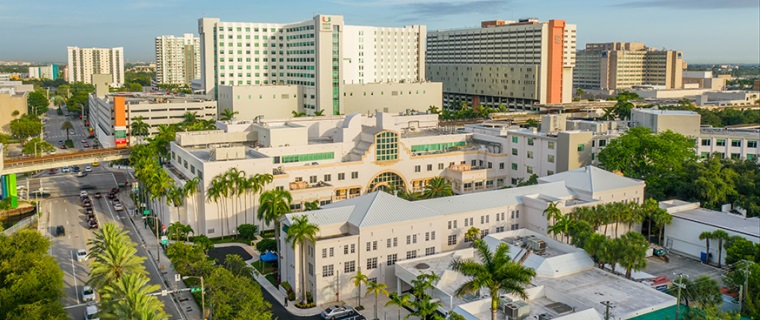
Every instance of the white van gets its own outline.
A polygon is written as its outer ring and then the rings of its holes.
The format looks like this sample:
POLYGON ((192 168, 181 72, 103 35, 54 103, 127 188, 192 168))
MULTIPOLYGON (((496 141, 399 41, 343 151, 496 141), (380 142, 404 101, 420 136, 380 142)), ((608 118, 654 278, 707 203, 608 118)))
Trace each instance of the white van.
POLYGON ((99 320, 99 314, 97 306, 93 305, 88 305, 84 313, 84 319, 87 320, 99 320))

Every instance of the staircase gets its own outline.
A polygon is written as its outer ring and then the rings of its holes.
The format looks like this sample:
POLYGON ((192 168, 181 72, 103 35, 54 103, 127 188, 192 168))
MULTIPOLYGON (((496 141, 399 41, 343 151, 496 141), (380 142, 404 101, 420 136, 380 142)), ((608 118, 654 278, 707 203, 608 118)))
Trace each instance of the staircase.
POLYGON ((360 133, 359 140, 356 144, 346 156, 346 161, 358 161, 362 160, 362 159, 374 142, 374 136, 366 133, 360 133))

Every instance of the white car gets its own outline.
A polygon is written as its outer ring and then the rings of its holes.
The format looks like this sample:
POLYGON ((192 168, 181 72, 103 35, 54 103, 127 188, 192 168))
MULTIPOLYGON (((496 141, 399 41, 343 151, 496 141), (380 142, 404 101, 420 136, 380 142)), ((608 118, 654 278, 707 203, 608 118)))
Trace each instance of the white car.
POLYGON ((124 210, 124 208, 122 204, 118 203, 117 203, 115 204, 114 205, 114 210, 116 211, 120 211, 124 210))
POLYGON ((91 166, 86 166, 85 168, 85 172, 91 172, 92 170, 91 166))
POLYGON ((82 297, 83 301, 95 301, 95 293, 94 289, 90 286, 84 286, 82 292, 82 297))
POLYGON ((355 310, 352 308, 347 306, 345 307, 335 305, 325 309, 321 314, 322 319, 334 319, 346 316, 355 314, 355 310))
POLYGON ((61 171, 65 173, 67 173, 71 171, 71 167, 69 166, 65 166, 61 168, 61 171))
POLYGON ((81 190, 80 193, 80 198, 83 197, 88 196, 88 194, 86 190, 81 190))
POLYGON ((84 249, 79 249, 78 251, 77 249, 76 255, 77 261, 85 261, 87 258, 87 251, 84 249))
POLYGON ((84 319, 87 320, 99 320, 99 314, 97 306, 93 305, 88 305, 84 313, 84 319))

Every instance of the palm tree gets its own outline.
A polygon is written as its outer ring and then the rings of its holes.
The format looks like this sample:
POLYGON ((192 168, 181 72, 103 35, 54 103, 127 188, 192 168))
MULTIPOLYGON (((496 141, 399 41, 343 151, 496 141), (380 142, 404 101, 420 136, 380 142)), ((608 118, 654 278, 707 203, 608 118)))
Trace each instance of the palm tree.
POLYGON ((502 242, 495 252, 491 252, 487 244, 482 240, 476 240, 474 246, 475 254, 479 261, 475 261, 470 259, 462 260, 458 258, 451 262, 451 269, 472 278, 455 291, 456 295, 460 297, 467 294, 474 294, 483 289, 488 289, 491 297, 491 308, 492 320, 496 320, 500 297, 500 293, 515 294, 526 300, 527 296, 524 288, 535 275, 535 271, 520 265, 516 262, 512 261, 508 253, 510 248, 502 242))
POLYGON ((184 127, 189 126, 193 124, 198 120, 196 112, 186 112, 183 116, 182 126, 184 127))
POLYGON ((176 185, 172 184, 166 191, 167 204, 171 203, 177 210, 177 222, 182 221, 180 212, 180 208, 183 204, 184 199, 186 198, 184 192, 184 188, 180 187, 176 185))
POLYGON ((613 113, 614 113, 622 120, 630 119, 631 111, 634 106, 634 105, 626 100, 618 100, 618 102, 614 105, 613 109, 613 113))
MULTIPOLYGON (((253 207, 256 208, 256 195, 261 193, 264 189, 265 186, 273 181, 273 174, 256 174, 249 178, 250 187, 250 191, 253 195, 253 207)), ((263 230, 263 225, 262 225, 259 230, 263 230)))
POLYGON ((559 202, 550 202, 547 207, 543 212, 543 215, 545 215, 547 222, 553 221, 555 219, 561 216, 562 214, 561 210, 557 207, 557 203, 559 202))
POLYGON ((73 124, 68 120, 67 120, 62 123, 61 128, 62 131, 65 130, 67 135, 66 141, 67 140, 69 140, 69 134, 71 129, 74 129, 73 124))
POLYGON ((307 214, 294 217, 293 221, 287 231, 285 242, 290 242, 294 251, 297 244, 300 248, 301 262, 303 269, 301 275, 302 302, 306 304, 306 294, 305 281, 306 265, 304 255, 304 242, 308 240, 312 243, 316 243, 316 235, 320 228, 315 224, 309 222, 307 214))
MULTIPOLYGON (((192 198, 200 191, 199 188, 201 182, 200 178, 196 176, 192 179, 187 181, 183 187, 183 193, 187 199, 192 198)), ((195 220, 197 224, 197 220, 198 221, 196 204, 194 202, 195 216, 195 220)), ((186 218, 187 216, 187 208, 190 206, 186 206, 186 218)))
POLYGON ((580 87, 576 89, 576 96, 579 100, 582 96, 584 96, 586 92, 581 88, 580 87))
POLYGON ((367 285, 368 279, 367 275, 363 274, 360 269, 358 269, 355 276, 353 276, 350 280, 354 286, 358 288, 357 292, 358 302, 358 308, 363 308, 361 304, 361 297, 360 293, 361 289, 361 285, 363 284, 367 285))
POLYGON ((470 241, 474 241, 480 238, 481 233, 479 229, 476 227, 470 227, 467 231, 464 236, 464 238, 469 240, 470 241))
POLYGON ((319 208, 319 199, 311 201, 305 202, 304 203, 304 211, 311 211, 318 210, 319 208))
POLYGON ((615 119, 614 108, 608 107, 610 108, 603 108, 604 115, 602 116, 602 120, 610 121, 615 119))
POLYGON ((574 219, 573 219, 568 215, 560 215, 555 219, 555 223, 547 228, 547 233, 552 233, 555 239, 557 235, 563 235, 566 239, 569 244, 569 230, 575 223, 574 219))
POLYGON ((722 257, 723 241, 728 239, 729 235, 726 231, 718 229, 719 230, 715 230, 712 234, 713 239, 717 239, 718 241, 718 247, 719 253, 718 260, 718 267, 720 268, 722 267, 721 263, 722 257))
POLYGON ((144 136, 149 134, 150 125, 144 122, 142 116, 136 116, 130 126, 131 131, 130 135, 135 136, 144 136))
POLYGON ((441 177, 435 177, 430 179, 425 186, 425 190, 423 193, 423 198, 429 199, 449 196, 453 195, 451 184, 445 179, 441 177))
POLYGON ((659 228, 658 243, 660 245, 662 245, 663 236, 664 230, 664 226, 670 224, 672 220, 672 215, 665 210, 657 210, 652 217, 656 226, 659 228))
POLYGON ((236 111, 231 111, 231 109, 224 109, 220 115, 219 113, 219 120, 222 121, 230 121, 234 119, 236 117, 234 116, 240 113, 236 111))
POLYGON ((103 288, 116 281, 126 274, 146 274, 143 264, 145 258, 137 255, 137 251, 131 242, 121 241, 109 245, 104 253, 96 255, 94 260, 90 262, 90 278, 87 283, 97 288, 103 288))
POLYGON ((382 283, 378 283, 371 281, 369 281, 366 286, 367 286, 366 295, 369 295, 370 293, 374 294, 376 298, 375 301, 374 315, 374 319, 378 319, 377 310, 377 304, 378 296, 381 294, 385 294, 383 295, 388 296, 387 288, 386 284, 382 283))
POLYGON ((127 274, 108 286, 102 288, 101 293, 103 298, 101 301, 105 306, 104 311, 118 319, 152 319, 157 320, 169 318, 163 311, 163 303, 150 293, 159 289, 160 285, 148 285, 149 279, 143 275, 137 274, 127 274))
POLYGON ((705 231, 699 234, 699 240, 705 240, 706 242, 706 254, 705 263, 709 264, 709 260, 710 250, 709 252, 710 246, 710 240, 713 239, 713 233, 708 231, 705 231))
POLYGON ((293 117, 302 117, 306 116, 306 113, 302 112, 293 111, 291 112, 293 117))
POLYGON ((326 110, 322 109, 321 110, 315 111, 314 110, 313 116, 324 116, 324 111, 326 110))
POLYGON ((618 238, 623 245, 620 251, 618 251, 619 257, 619 263, 626 271, 625 276, 627 279, 631 279, 632 270, 638 271, 646 268, 646 253, 649 243, 640 232, 631 231, 618 238))
POLYGON ((394 292, 392 292, 389 296, 390 300, 384 305, 387 307, 392 305, 396 305, 398 309, 398 319, 401 319, 400 312, 401 307, 406 307, 410 305, 411 303, 411 295, 407 293, 400 295, 394 292))
POLYGON ((268 224, 274 222, 275 232, 275 238, 277 239, 278 253, 281 252, 279 247, 280 245, 280 218, 286 213, 290 212, 290 204, 292 201, 292 195, 287 191, 283 190, 273 189, 262 193, 259 200, 259 206, 257 212, 257 218, 264 221, 268 224))
MULTIPOLYGON (((209 188, 207 192, 207 199, 217 204, 217 211, 219 214, 220 220, 225 220, 225 212, 226 206, 220 205, 220 201, 226 198, 227 192, 227 187, 222 175, 218 175, 212 179, 209 188)), ((220 226, 222 229, 222 238, 225 234, 224 229, 224 225, 223 221, 220 221, 220 226)), ((228 230, 229 233, 229 227, 228 230)))

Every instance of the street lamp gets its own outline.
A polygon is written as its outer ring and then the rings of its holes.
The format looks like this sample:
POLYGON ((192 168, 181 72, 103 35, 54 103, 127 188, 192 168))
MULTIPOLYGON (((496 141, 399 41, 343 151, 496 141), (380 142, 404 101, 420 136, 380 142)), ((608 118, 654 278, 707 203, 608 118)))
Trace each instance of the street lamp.
MULTIPOLYGON (((199 278, 201 282, 201 286, 202 304, 202 319, 206 319, 205 306, 205 293, 204 280, 203 276, 186 276, 182 277, 183 280, 191 278, 199 278)), ((191 292, 196 292, 192 290, 191 290, 191 292)))

